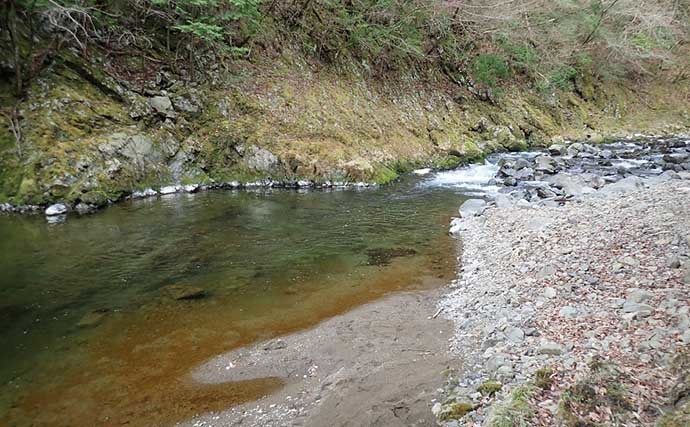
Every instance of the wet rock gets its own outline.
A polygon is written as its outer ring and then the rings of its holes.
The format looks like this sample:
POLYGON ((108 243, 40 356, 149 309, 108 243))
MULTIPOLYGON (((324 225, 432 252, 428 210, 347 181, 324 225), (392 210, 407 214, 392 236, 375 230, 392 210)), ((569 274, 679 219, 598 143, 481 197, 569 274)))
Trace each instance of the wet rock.
POLYGON ((460 214, 462 218, 466 218, 474 216, 479 216, 483 214, 487 207, 487 201, 480 199, 469 199, 464 202, 461 206, 459 210, 460 214))
POLYGON ((160 192, 161 195, 166 195, 175 193, 179 191, 180 191, 181 187, 177 186, 163 186, 165 187, 161 187, 160 192))
POLYGON ((549 156, 537 156, 535 159, 535 169, 537 172, 541 172, 549 174, 553 174, 556 172, 558 165, 555 159, 549 156))
POLYGON ((183 190, 187 193, 193 193, 197 192, 200 188, 201 187, 197 184, 188 184, 183 187, 183 190))
POLYGON ((74 209, 80 215, 86 215, 95 212, 98 208, 94 205, 81 202, 76 205, 74 209))
POLYGON ((287 348, 287 344, 284 340, 280 339, 277 339, 269 341, 263 347, 264 350, 269 351, 281 350, 287 348))
POLYGON ((131 196, 134 199, 138 199, 156 196, 158 193, 157 191, 151 188, 147 188, 143 190, 134 191, 131 196))
POLYGON ((566 149, 565 145, 561 144, 552 144, 552 145, 548 147, 548 150, 551 155, 556 156, 561 156, 565 154, 566 153, 566 149))
POLYGON ((52 216, 63 215, 67 213, 68 212, 68 208, 65 204, 61 203, 57 203, 57 204, 50 205, 44 212, 46 216, 52 216))
POLYGON ((205 297, 208 295, 204 289, 198 287, 179 285, 170 285, 163 288, 164 293, 171 298, 177 300, 189 300, 200 299, 205 297))

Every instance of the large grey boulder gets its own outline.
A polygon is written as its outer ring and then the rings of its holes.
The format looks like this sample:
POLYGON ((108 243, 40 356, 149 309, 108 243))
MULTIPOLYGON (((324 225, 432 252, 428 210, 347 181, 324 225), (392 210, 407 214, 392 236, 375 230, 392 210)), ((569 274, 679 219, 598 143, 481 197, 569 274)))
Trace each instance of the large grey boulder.
POLYGON ((258 172, 270 172, 275 170, 279 164, 279 160, 274 154, 267 150, 253 145, 247 147, 241 146, 236 147, 239 153, 243 156, 246 166, 258 172))
POLYGON ((469 199, 464 202, 461 206, 459 210, 460 214, 462 218, 466 218, 475 216, 479 216, 483 214, 487 207, 487 201, 480 199, 469 199))
POLYGON ((640 189, 644 188, 645 184, 643 179, 639 177, 635 176, 629 176, 618 181, 614 183, 604 186, 601 191, 606 194, 620 194, 632 192, 640 189))
POLYGON ((586 183, 584 179, 578 176, 565 173, 559 173, 545 179, 546 181, 563 190, 563 193, 567 196, 572 196, 576 197, 596 191, 586 183))
POLYGON ((556 172, 558 165, 555 159, 549 156, 542 155, 535 158, 535 169, 537 172, 541 172, 549 174, 553 174, 556 172))
POLYGON ((154 96, 148 100, 150 106, 156 113, 161 114, 167 116, 174 116, 173 106, 172 102, 168 96, 154 96))

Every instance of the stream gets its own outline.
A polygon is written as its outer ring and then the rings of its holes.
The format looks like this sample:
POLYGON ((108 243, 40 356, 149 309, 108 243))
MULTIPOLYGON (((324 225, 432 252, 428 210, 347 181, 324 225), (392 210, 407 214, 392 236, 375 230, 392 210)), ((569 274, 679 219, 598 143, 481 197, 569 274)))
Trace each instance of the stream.
POLYGON ((302 329, 391 292, 444 285, 454 277, 457 259, 454 243, 447 235, 448 222, 462 200, 462 189, 435 182, 435 175, 410 175, 394 184, 375 189, 320 191, 263 190, 259 191, 216 191, 123 202, 96 214, 52 224, 39 216, 0 216, 0 306, 2 347, 0 351, 0 423, 4 425, 81 425, 86 419, 100 425, 156 425, 179 421, 204 411, 221 409, 259 397, 282 385, 276 378, 210 386, 193 383, 188 372, 212 356, 260 340, 302 329), (168 292, 170 284, 182 289, 204 290, 204 298, 178 300, 168 292))

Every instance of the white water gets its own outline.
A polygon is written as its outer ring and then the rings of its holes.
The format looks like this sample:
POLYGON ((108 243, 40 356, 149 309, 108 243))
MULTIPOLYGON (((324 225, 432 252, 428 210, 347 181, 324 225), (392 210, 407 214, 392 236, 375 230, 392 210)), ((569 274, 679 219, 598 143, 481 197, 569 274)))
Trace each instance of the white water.
POLYGON ((483 164, 474 164, 454 170, 440 172, 436 173, 429 179, 420 184, 427 187, 434 187, 455 188, 463 190, 468 194, 480 196, 494 194, 499 190, 498 186, 488 184, 495 176, 499 169, 498 165, 491 163, 487 161, 483 164))

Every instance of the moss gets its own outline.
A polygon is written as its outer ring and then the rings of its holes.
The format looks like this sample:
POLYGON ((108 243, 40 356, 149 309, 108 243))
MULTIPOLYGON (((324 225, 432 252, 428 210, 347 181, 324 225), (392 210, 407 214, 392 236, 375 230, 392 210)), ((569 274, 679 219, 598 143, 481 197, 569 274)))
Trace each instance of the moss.
POLYGON ((385 184, 393 181, 399 177, 398 173, 394 170, 385 166, 381 166, 377 168, 375 173, 372 178, 372 182, 379 184, 385 184))
POLYGON ((465 402, 460 402, 452 405, 450 409, 440 415, 440 419, 445 421, 452 420, 459 420, 469 413, 476 409, 475 405, 465 402))
POLYGON ((502 384, 499 382, 488 381, 480 385, 477 389, 477 391, 486 396, 493 396, 502 389, 502 384))
POLYGON ((633 409, 629 396, 629 392, 623 383, 626 379, 625 375, 613 364, 596 359, 590 363, 588 374, 564 391, 561 395, 558 414, 566 427, 583 425, 584 419, 590 413, 600 410, 611 413, 616 417, 624 418, 629 415, 633 409))
POLYGON ((526 426, 531 425, 531 420, 534 414, 529 402, 536 392, 536 386, 529 384, 525 384, 515 389, 506 400, 495 405, 492 409, 487 418, 487 425, 491 427, 503 427, 526 426))
POLYGON ((553 377, 554 373, 553 369, 549 367, 539 368, 535 373, 534 382, 537 387, 545 390, 549 390, 554 381, 553 377))

